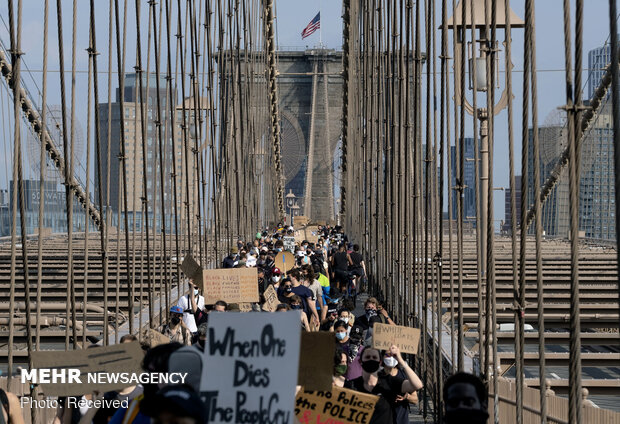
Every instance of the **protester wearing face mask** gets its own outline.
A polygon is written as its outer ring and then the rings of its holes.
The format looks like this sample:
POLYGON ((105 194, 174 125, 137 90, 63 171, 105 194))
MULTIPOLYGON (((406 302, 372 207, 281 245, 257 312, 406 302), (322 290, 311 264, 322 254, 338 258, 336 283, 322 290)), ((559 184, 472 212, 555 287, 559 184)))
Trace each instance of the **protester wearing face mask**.
POLYGON ((381 356, 378 350, 371 348, 364 349, 361 355, 362 376, 346 383, 348 387, 361 392, 379 395, 379 399, 375 407, 375 409, 369 424, 374 424, 393 423, 395 414, 394 410, 397 397, 419 390, 423 387, 421 380, 403 359, 398 348, 393 345, 388 352, 397 359, 397 363, 401 366, 405 374, 406 379, 386 374, 380 375, 381 356))
POLYGON ((336 345, 346 353, 349 358, 351 353, 349 336, 347 332, 347 325, 344 321, 338 320, 334 325, 334 333, 336 340, 336 345))
POLYGON ((184 310, 179 306, 172 306, 170 309, 170 314, 168 323, 164 325, 160 328, 160 332, 164 335, 170 338, 170 342, 177 342, 186 345, 192 345, 192 334, 186 326, 182 319, 184 310))
POLYGON ((189 281, 189 294, 180 298, 177 305, 183 309, 183 321, 193 336, 197 333, 197 324, 194 315, 197 310, 202 310, 204 307, 204 297, 199 294, 199 289, 191 278, 189 281))
POLYGON ((488 397, 486 388, 482 381, 477 377, 471 374, 460 372, 448 378, 445 383, 443 391, 443 398, 445 407, 444 424, 486 424, 489 416, 487 411, 488 405, 488 397))
POLYGON ((351 329, 354 323, 354 318, 351 312, 347 309, 342 309, 339 314, 339 320, 344 321, 347 325, 347 334, 350 334, 351 329))
POLYGON ((204 349, 207 338, 208 324, 208 323, 204 322, 198 326, 197 339, 197 340, 195 344, 202 352, 204 349))
MULTIPOLYGON (((409 393, 401 394, 396 397, 396 402, 394 406, 394 424, 409 424, 410 403, 417 403, 418 401, 417 392, 409 393)), ((388 375, 401 378, 406 380, 407 377, 403 369, 399 367, 397 358, 389 352, 385 352, 382 363, 383 369, 380 373, 380 375, 388 375)))
POLYGON ((302 310, 302 299, 297 295, 292 295, 289 300, 290 301, 289 305, 290 305, 291 310, 299 310, 301 313, 301 321, 302 329, 309 332, 310 328, 308 320, 306 315, 302 310))
POLYGON ((271 276, 271 280, 273 285, 276 290, 279 288, 281 280, 281 272, 279 268, 273 268, 272 271, 271 276))
POLYGON ((347 371, 348 363, 348 358, 346 353, 342 350, 337 347, 335 352, 334 361, 333 385, 341 388, 344 387, 346 380, 345 375, 347 371))

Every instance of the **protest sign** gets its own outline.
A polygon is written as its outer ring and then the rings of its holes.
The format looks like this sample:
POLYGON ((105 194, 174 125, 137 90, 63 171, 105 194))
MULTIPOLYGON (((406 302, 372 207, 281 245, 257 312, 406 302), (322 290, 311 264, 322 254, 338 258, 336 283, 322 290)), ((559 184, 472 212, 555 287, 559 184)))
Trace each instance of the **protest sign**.
POLYGON ((310 218, 309 218, 305 216, 295 216, 293 219, 294 228, 295 227, 301 227, 306 225, 310 222, 310 218))
POLYGON ((279 304, 277 293, 273 285, 269 284, 263 295, 265 302, 263 305, 263 310, 271 312, 275 312, 278 304, 279 304))
POLYGON ((82 350, 71 350, 63 352, 53 351, 32 351, 32 369, 56 369, 60 372, 69 369, 76 369, 80 371, 79 382, 70 382, 54 384, 46 384, 42 382, 38 385, 46 396, 70 396, 81 395, 95 391, 104 392, 121 389, 130 385, 119 381, 111 383, 104 379, 98 379, 90 380, 86 374, 104 373, 108 374, 117 373, 141 373, 141 362, 144 356, 140 343, 136 342, 118 344, 104 347, 100 347, 82 350))
POLYGON ((363 393, 333 386, 330 391, 310 391, 300 390, 295 399, 295 415, 301 424, 320 424, 324 423, 345 424, 368 424, 373 414, 375 405, 378 400, 378 396, 363 393))
POLYGON ((256 423, 260 422, 293 423, 295 395, 299 358, 301 329, 298 310, 273 314, 212 314, 209 319, 209 325, 200 390, 201 397, 207 407, 208 423, 256 423))
POLYGON ((286 273, 295 266, 295 259, 293 254, 287 251, 283 251, 278 253, 275 258, 274 262, 274 266, 280 269, 284 273, 286 273))
POLYGON ((381 350, 387 350, 394 344, 400 349, 402 353, 408 353, 417 354, 420 337, 420 329, 402 326, 375 323, 373 327, 373 348, 381 350))
POLYGON ((199 280, 202 273, 202 268, 194 259, 191 255, 187 255, 181 264, 181 268, 183 272, 188 278, 192 279, 199 280))
POLYGON ((302 332, 300 360, 298 379, 298 384, 309 390, 330 390, 332 385, 333 365, 333 360, 335 352, 335 339, 333 333, 329 332, 302 332))
POLYGON ((251 312, 252 310, 252 303, 247 303, 243 302, 245 303, 239 303, 239 311, 242 312, 251 312))
POLYGON ((229 303, 251 303, 259 301, 258 286, 258 276, 256 268, 244 268, 220 269, 203 270, 202 289, 206 305, 213 304, 219 300, 223 300, 229 303))
POLYGON ((295 246, 295 237, 293 236, 284 236, 282 240, 283 240, 284 250, 288 251, 292 253, 294 252, 295 246))
POLYGON ((319 229, 318 226, 309 226, 305 228, 305 238, 309 243, 313 243, 316 244, 320 235, 319 229))
POLYGON ((142 333, 142 338, 148 346, 153 347, 163 344, 167 344, 171 342, 170 338, 155 330, 151 329, 145 329, 142 333))

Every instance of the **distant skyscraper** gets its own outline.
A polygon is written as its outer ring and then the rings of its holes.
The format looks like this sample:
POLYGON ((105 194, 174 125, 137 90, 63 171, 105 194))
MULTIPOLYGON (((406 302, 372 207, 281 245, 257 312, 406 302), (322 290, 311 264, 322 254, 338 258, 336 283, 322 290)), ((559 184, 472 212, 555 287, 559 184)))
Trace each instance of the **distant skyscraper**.
MULTIPOLYGON (((615 192, 613 168, 613 128, 610 103, 605 102, 585 136, 581 146, 579 202, 579 230, 588 239, 612 240, 616 238, 615 227, 615 192)), ((570 221, 568 173, 565 169, 558 183, 551 192, 542 209, 543 229, 547 235, 565 237, 569 235, 570 221)), ((541 187, 547 179, 567 144, 567 130, 563 124, 539 128, 541 171, 540 175, 541 187)), ((532 146, 530 142, 530 157, 528 171, 528 203, 530 207, 534 204, 533 189, 533 163, 532 146)), ((533 135, 530 129, 530 141, 533 135)))
MULTIPOLYGON (((464 186, 463 218, 464 222, 468 222, 475 226, 476 208, 475 177, 475 169, 474 138, 465 138, 464 141, 464 186)), ((456 185, 456 179, 458 176, 456 172, 456 150, 455 146, 451 146, 451 162, 450 163, 452 176, 451 181, 452 205, 452 215, 454 220, 458 219, 457 212, 457 203, 458 195, 454 188, 456 185)))
MULTIPOLYGON (((145 148, 149 217, 156 211, 158 228, 161 224, 161 181, 158 156, 157 95, 159 94, 162 111, 162 122, 164 178, 164 200, 166 204, 166 231, 172 231, 171 215, 174 208, 174 200, 173 180, 169 176, 175 172, 177 187, 177 208, 179 216, 185 216, 185 201, 189 200, 190 208, 196 208, 195 197, 197 193, 196 175, 193 150, 194 140, 188 138, 189 196, 185 184, 186 173, 182 171, 185 164, 186 147, 181 126, 183 122, 182 106, 176 106, 174 128, 174 153, 171 152, 172 142, 172 122, 168 113, 169 105, 165 76, 160 76, 158 93, 156 87, 156 76, 151 73, 148 79, 144 77, 142 84, 143 90, 144 112, 147 118, 146 127, 147 142, 145 148)), ((108 205, 116 218, 116 211, 123 213, 123 202, 119 194, 122 189, 122 168, 119 160, 120 150, 119 138, 124 140, 126 156, 127 201, 130 227, 136 215, 137 229, 141 230, 143 183, 143 155, 138 80, 135 73, 125 76, 124 111, 120 111, 120 90, 116 89, 117 101, 111 104, 110 137, 108 137, 108 103, 99 103, 103 182, 101 184, 104 203, 108 205), (108 202, 107 181, 105 175, 108 164, 108 141, 110 145, 110 181, 108 202), (121 134, 121 119, 123 118, 125 135, 121 134)), ((188 102, 187 109, 192 109, 188 102)), ((189 118, 192 111, 187 111, 189 118)), ((191 216, 196 216, 192 211, 191 216)))
POLYGON ((605 72, 605 69, 611 61, 611 51, 610 44, 606 43, 604 46, 590 50, 588 54, 588 66, 589 72, 587 100, 591 99, 597 86, 598 86, 605 72))

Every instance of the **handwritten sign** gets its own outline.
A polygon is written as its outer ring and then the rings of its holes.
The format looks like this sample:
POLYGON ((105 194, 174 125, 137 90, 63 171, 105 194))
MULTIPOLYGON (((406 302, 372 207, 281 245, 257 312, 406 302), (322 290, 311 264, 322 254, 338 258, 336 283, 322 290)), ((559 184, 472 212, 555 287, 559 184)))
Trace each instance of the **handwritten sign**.
POLYGON ((373 327, 373 348, 381 350, 386 350, 390 348, 392 344, 396 345, 400 349, 402 353, 408 353, 417 354, 420 337, 420 329, 402 326, 375 323, 373 327))
POLYGON ((200 280, 200 275, 202 274, 202 270, 201 266, 197 263, 191 255, 187 255, 184 259, 181 265, 181 268, 183 272, 188 278, 193 279, 200 280))
POLYGON ((316 244, 320 235, 320 232, 318 226, 309 226, 305 228, 305 238, 309 243, 313 243, 316 244))
POLYGON ((252 303, 239 303, 239 311, 242 312, 251 312, 252 310, 252 303))
POLYGON ((256 268, 234 268, 232 269, 212 269, 203 271, 202 288, 205 300, 205 304, 213 304, 219 300, 223 300, 229 303, 251 303, 259 301, 258 286, 258 276, 256 268))
POLYGON ((305 216, 295 216, 293 219, 295 228, 296 227, 299 227, 307 225, 310 221, 310 218, 305 216))
POLYGON ((72 350, 64 352, 52 351, 38 351, 32 352, 33 369, 45 368, 54 369, 80 369, 80 383, 39 384, 43 393, 48 396, 72 396, 85 394, 96 390, 102 392, 118 390, 131 385, 118 382, 112 383, 98 379, 89 380, 87 374, 108 373, 142 373, 141 364, 144 354, 139 342, 135 342, 119 344, 82 350, 72 350))
POLYGON ((269 285, 263 294, 265 301, 263 305, 263 310, 271 312, 275 312, 279 303, 277 293, 273 285, 269 284, 269 285))
POLYGON ((150 347, 154 347, 163 344, 167 344, 171 342, 170 338, 159 332, 155 330, 151 329, 145 329, 142 333, 142 338, 150 347))
POLYGON ((321 424, 325 423, 342 424, 368 424, 374 412, 375 403, 379 400, 378 396, 363 393, 333 386, 330 391, 310 391, 300 390, 295 399, 295 415, 301 424, 321 424))
POLYGON ((210 316, 207 338, 209 342, 205 351, 204 363, 200 389, 200 395, 207 408, 207 423, 256 423, 260 422, 289 423, 293 422, 296 384, 300 349, 300 336, 301 330, 298 310, 272 314, 217 314, 210 316))
POLYGON ((293 236, 284 236, 282 240, 283 240, 283 242, 284 250, 294 253, 295 245, 295 237, 293 236))
POLYGON ((333 365, 333 360, 335 352, 335 339, 332 332, 303 332, 301 340, 301 349, 298 379, 298 384, 309 390, 330 390, 332 385, 333 365))

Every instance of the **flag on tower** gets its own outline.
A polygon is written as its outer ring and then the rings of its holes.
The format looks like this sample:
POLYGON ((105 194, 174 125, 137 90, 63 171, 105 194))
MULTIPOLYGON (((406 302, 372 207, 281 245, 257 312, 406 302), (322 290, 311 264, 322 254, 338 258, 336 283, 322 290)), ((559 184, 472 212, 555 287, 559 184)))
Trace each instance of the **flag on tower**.
POLYGON ((316 30, 320 28, 320 11, 310 22, 306 28, 301 32, 302 39, 304 39, 309 36, 313 34, 316 30))

